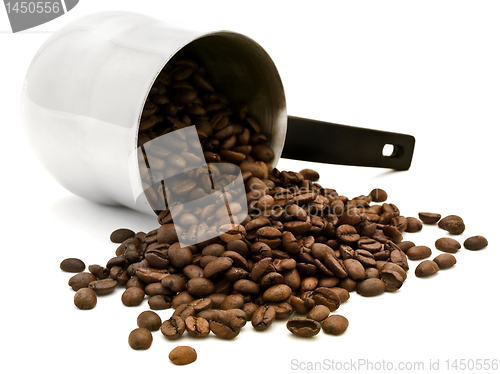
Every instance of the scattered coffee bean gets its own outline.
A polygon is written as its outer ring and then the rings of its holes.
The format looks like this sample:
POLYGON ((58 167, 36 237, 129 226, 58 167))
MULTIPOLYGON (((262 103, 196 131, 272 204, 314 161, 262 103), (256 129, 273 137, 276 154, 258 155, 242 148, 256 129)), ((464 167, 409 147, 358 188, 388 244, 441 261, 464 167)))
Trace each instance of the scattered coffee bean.
POLYGON ((185 325, 184 321, 181 317, 177 316, 173 316, 169 319, 164 321, 161 325, 161 332, 167 339, 172 340, 178 339, 185 331, 185 325))
POLYGON ((406 218, 407 222, 407 226, 405 231, 407 232, 414 233, 420 231, 421 231, 423 226, 421 221, 419 219, 412 217, 408 217, 406 218))
POLYGON ((315 320, 307 318, 292 318, 288 320, 286 325, 288 330, 293 334, 302 337, 311 337, 317 335, 321 329, 321 326, 319 322, 315 320))
POLYGON ((415 275, 418 277, 424 277, 432 275, 438 272, 440 268, 439 267, 437 263, 431 260, 424 260, 416 267, 415 271, 415 275))
POLYGON ((75 258, 68 258, 63 260, 60 264, 60 269, 66 272, 68 272, 79 273, 84 271, 86 266, 82 260, 75 258))
POLYGON ((319 322, 323 321, 324 319, 328 317, 330 313, 330 309, 326 306, 324 305, 316 305, 308 312, 307 317, 308 319, 312 319, 319 322))
POLYGON ((368 297, 375 296, 379 295, 385 292, 386 284, 381 279, 375 278, 369 278, 359 283, 355 291, 362 296, 368 297))
POLYGON ((135 232, 129 229, 121 228, 123 229, 118 229, 114 231, 110 234, 110 240, 114 243, 122 243, 127 239, 132 238, 135 236, 135 232))
POLYGON ((131 348, 138 350, 142 350, 147 349, 151 346, 153 338, 151 332, 145 328, 140 327, 133 330, 129 335, 128 342, 131 348))
POLYGON ((340 315, 331 315, 323 321, 322 326, 323 331, 328 334, 335 335, 339 335, 345 332, 348 327, 349 323, 347 319, 340 315))
POLYGON ((466 249, 473 250, 479 250, 485 248, 488 244, 488 242, 486 238, 482 236, 476 235, 478 236, 474 236, 470 237, 464 241, 464 246, 466 249))
POLYGON ((186 346, 179 346, 170 351, 169 358, 173 364, 178 365, 185 365, 193 363, 197 359, 197 355, 196 351, 192 347, 186 346))
POLYGON ((435 247, 439 250, 449 253, 455 253, 461 248, 461 244, 459 242, 452 238, 448 238, 444 237, 444 238, 437 239, 435 243, 435 247))
POLYGON ((74 298, 74 303, 79 309, 86 310, 93 309, 96 305, 97 301, 97 297, 95 292, 92 290, 88 288, 81 288, 75 293, 74 298))
POLYGON ((423 259, 429 257, 432 253, 431 249, 429 247, 425 246, 416 246, 409 248, 406 253, 407 257, 411 260, 418 260, 423 259))
POLYGON ((421 221, 425 224, 429 224, 429 225, 437 223, 441 218, 441 214, 436 213, 424 212, 419 212, 418 215, 421 221))
POLYGON ((309 180, 313 182, 315 182, 319 180, 320 176, 318 172, 312 169, 304 169, 299 172, 299 173, 303 175, 304 179, 309 180))
POLYGON ((109 278, 105 278, 107 279, 98 280, 90 282, 88 286, 91 289, 98 295, 105 295, 111 293, 117 287, 118 283, 116 280, 109 278))
POLYGON ((458 235, 464 232, 465 230, 465 225, 462 218, 456 215, 450 215, 441 219, 438 223, 438 227, 447 231, 451 234, 454 235, 458 235))
POLYGON ((158 315, 158 314, 152 311, 145 311, 141 313, 140 313, 138 317, 137 318, 137 323, 138 327, 143 328, 145 328, 151 331, 156 331, 160 329, 162 323, 161 319, 158 315))
POLYGON ((145 296, 145 294, 144 290, 138 287, 131 287, 126 289, 123 293, 121 298, 122 302, 125 306, 137 306, 141 304, 145 296))
POLYGON ((374 202, 383 202, 387 200, 388 196, 387 192, 382 189, 376 188, 378 189, 374 189, 370 192, 370 196, 374 202))
POLYGON ((433 261, 437 264, 438 264, 440 270, 446 269, 451 267, 455 265, 456 263, 456 259, 454 255, 447 253, 446 253, 438 255, 435 259, 434 257, 433 261))
POLYGON ((96 280, 96 278, 93 274, 85 272, 80 273, 76 274, 69 279, 68 284, 74 291, 77 291, 82 288, 87 288, 90 282, 92 282, 96 280))

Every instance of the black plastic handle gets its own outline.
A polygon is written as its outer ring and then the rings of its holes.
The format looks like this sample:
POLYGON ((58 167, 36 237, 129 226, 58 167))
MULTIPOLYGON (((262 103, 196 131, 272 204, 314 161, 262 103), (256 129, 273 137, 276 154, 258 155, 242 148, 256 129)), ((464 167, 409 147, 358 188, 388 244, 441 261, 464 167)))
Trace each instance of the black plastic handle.
POLYGON ((415 142, 415 138, 410 135, 349 126, 290 116, 288 116, 288 124, 285 142, 281 157, 316 162, 347 165, 389 168, 397 170, 408 170, 411 164, 415 142), (388 149, 392 153, 385 155, 388 149))

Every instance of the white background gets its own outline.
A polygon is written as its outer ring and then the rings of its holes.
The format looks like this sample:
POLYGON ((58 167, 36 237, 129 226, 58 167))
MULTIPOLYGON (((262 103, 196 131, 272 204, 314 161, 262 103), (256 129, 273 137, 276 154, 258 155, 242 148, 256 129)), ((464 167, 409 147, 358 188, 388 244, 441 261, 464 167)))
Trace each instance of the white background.
MULTIPOLYGON (((382 366, 382 359, 393 364, 423 362, 428 371, 430 360, 443 371, 454 359, 499 359, 498 266, 500 258, 498 244, 498 137, 500 121, 500 4, 495 1, 248 1, 98 1, 82 0, 69 14, 30 30, 12 35, 5 11, 0 8, 0 90, 2 141, 1 150, 2 275, 0 372, 49 372, 57 373, 110 372, 185 372, 196 369, 235 372, 294 372, 300 362, 331 360, 343 363, 365 359, 382 366), (281 160, 278 168, 297 171, 308 166, 321 172, 320 183, 350 197, 366 194, 374 187, 383 188, 405 216, 416 216, 420 210, 462 215, 468 229, 455 239, 462 241, 476 233, 487 237, 490 245, 479 253, 460 249, 455 267, 424 280, 414 277, 415 261, 410 264, 409 278, 400 291, 369 299, 355 294, 336 311, 349 319, 350 325, 345 335, 334 337, 322 333, 309 340, 292 337, 282 322, 276 322, 269 331, 258 333, 247 325, 234 341, 223 341, 213 336, 200 341, 186 336, 176 342, 167 341, 159 332, 153 333, 154 343, 148 351, 133 351, 126 342, 138 314, 149 307, 145 301, 140 307, 128 308, 121 304, 119 292, 98 299, 96 309, 81 312, 73 304, 73 292, 66 284, 71 275, 58 269, 61 259, 78 256, 88 264, 105 264, 117 246, 109 241, 109 233, 120 226, 144 232, 158 227, 155 219, 123 208, 100 206, 72 195, 57 184, 34 158, 23 137, 19 113, 20 89, 29 64, 40 45, 55 31, 82 15, 105 10, 130 10, 148 14, 175 26, 203 31, 226 29, 246 34, 262 45, 275 61, 286 89, 288 114, 351 125, 411 134, 417 138, 412 168, 405 172, 281 160), (177 345, 190 345, 198 351, 198 361, 186 367, 173 367, 167 354, 177 345)), ((438 254, 433 242, 448 233, 426 225, 421 233, 405 234, 405 239, 433 248, 432 258, 438 254)), ((164 320, 172 310, 158 312, 164 320)), ((323 139, 334 147, 336 139, 323 139)))

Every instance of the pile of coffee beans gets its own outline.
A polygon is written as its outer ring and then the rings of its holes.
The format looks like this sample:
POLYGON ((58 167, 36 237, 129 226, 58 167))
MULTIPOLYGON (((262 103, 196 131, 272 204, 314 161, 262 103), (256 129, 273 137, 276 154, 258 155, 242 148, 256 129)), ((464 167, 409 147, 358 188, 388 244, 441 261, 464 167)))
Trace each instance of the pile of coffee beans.
MULTIPOLYGON (((425 224, 436 224, 453 236, 465 231, 464 221, 456 215, 444 217, 437 213, 421 212, 419 218, 402 216, 397 206, 387 202, 387 192, 378 188, 365 195, 349 198, 318 184, 319 175, 315 170, 280 171, 270 165, 275 157, 257 121, 250 116, 248 105, 231 106, 227 98, 215 90, 203 66, 187 58, 177 58, 167 64, 154 84, 146 101, 139 130, 139 166, 145 192, 152 206, 162 200, 164 207, 157 210, 159 227, 147 233, 122 228, 111 233, 110 240, 118 245, 114 255, 105 265, 90 265, 85 273, 85 264, 77 259, 66 259, 61 264, 62 271, 79 272, 69 280, 70 287, 76 292, 74 302, 79 309, 93 309, 99 297, 122 287, 122 303, 128 307, 140 305, 146 299, 151 310, 174 309, 170 318, 164 321, 153 311, 142 312, 137 319, 138 328, 130 332, 129 343, 133 349, 148 349, 153 339, 151 332, 159 330, 167 340, 176 340, 185 334, 201 338, 213 334, 222 339, 235 339, 248 321, 256 331, 266 330, 277 320, 287 320, 286 327, 293 334, 307 339, 321 332, 338 336, 345 332, 349 324, 347 318, 335 313, 354 291, 367 298, 401 289, 407 277, 408 260, 422 261, 415 269, 416 277, 426 277, 456 264, 454 254, 462 245, 450 237, 438 239, 434 246, 444 252, 431 261, 432 248, 403 240, 403 232, 419 232, 425 224), (145 150, 148 142, 191 125, 195 126, 205 163, 220 163, 218 167, 210 166, 210 176, 201 169, 189 170, 189 166, 200 161, 193 140, 179 135, 175 142, 145 150), (156 180, 162 180, 177 175, 183 176, 171 186, 182 202, 214 194, 210 205, 198 210, 190 210, 181 205, 168 207, 164 183, 147 183, 156 180), (245 191, 227 188, 220 194, 220 182, 225 187, 235 178, 224 165, 238 164, 245 191), (221 219, 225 214, 231 218, 229 223, 221 219), (196 244, 184 245, 189 238, 196 244), (243 193, 243 203, 236 195, 243 193)), ((174 364, 183 365, 197 360, 196 350, 181 345, 173 350, 169 357, 174 364)), ((465 249, 478 250, 488 245, 485 237, 475 236, 464 241, 465 249)))

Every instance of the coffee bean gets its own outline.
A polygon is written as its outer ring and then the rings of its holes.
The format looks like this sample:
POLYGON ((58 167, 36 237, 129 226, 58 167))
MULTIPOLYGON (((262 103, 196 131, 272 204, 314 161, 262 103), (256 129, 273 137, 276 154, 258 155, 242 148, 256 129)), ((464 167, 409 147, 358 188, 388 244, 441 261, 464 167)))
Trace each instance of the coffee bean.
POLYGON ((465 225, 462 218, 456 215, 450 215, 441 219, 438 223, 438 227, 447 231, 451 234, 454 235, 458 235, 464 232, 465 230, 465 225))
POLYGON ((441 215, 437 213, 421 212, 419 213, 418 213, 420 220, 425 224, 434 224, 438 222, 441 219, 441 215))
POLYGON ((93 274, 84 272, 76 274, 69 279, 68 284, 74 291, 77 291, 82 288, 87 288, 90 282, 92 282, 96 280, 96 278, 93 274))
POLYGON ((60 264, 60 269, 66 272, 70 272, 79 273, 84 271, 86 266, 85 266, 84 262, 79 259, 75 258, 68 258, 63 260, 60 264))
POLYGON ((323 331, 328 334, 335 335, 339 335, 345 332, 348 327, 349 323, 347 319, 340 315, 331 315, 323 321, 322 326, 323 331))
POLYGON ((352 226, 347 224, 345 224, 338 227, 336 233, 339 240, 344 243, 349 245, 355 243, 360 239, 360 235, 358 234, 356 229, 352 226))
POLYGON ((103 279, 108 277, 109 275, 109 269, 101 266, 99 265, 89 265, 89 267, 88 268, 90 273, 94 275, 97 279, 103 279))
POLYGON ((374 202, 382 202, 386 201, 388 196, 387 192, 381 189, 377 188, 378 189, 374 189, 370 192, 370 196, 374 202))
POLYGON ((433 261, 437 264, 438 264, 440 270, 449 268, 456 264, 456 259, 454 255, 447 253, 446 253, 438 255, 435 259, 434 257, 433 261))
POLYGON ((319 180, 320 176, 318 172, 312 169, 304 169, 298 172, 304 176, 304 179, 309 180, 313 182, 319 180))
POLYGON ((330 313, 330 309, 326 306, 324 305, 316 305, 308 312, 307 317, 308 319, 312 319, 319 322, 323 321, 324 319, 328 317, 330 313))
POLYGON ((178 339, 185 331, 185 325, 184 321, 181 317, 177 316, 173 316, 169 319, 164 321, 161 325, 161 332, 167 339, 172 340, 178 339))
POLYGON ((213 277, 218 274, 225 271, 230 268, 233 264, 233 260, 230 258, 226 256, 222 257, 220 257, 216 258, 208 263, 203 270, 203 275, 205 278, 209 278, 213 277))
POLYGON ((446 238, 441 238, 436 240, 435 245, 436 248, 444 252, 451 253, 455 253, 461 248, 461 244, 459 242, 452 238, 448 238, 444 237, 446 238))
POLYGON ((97 301, 97 297, 95 292, 89 288, 81 288, 75 293, 74 298, 74 303, 79 309, 86 310, 93 309, 96 305, 97 301))
POLYGON ((475 236, 470 237, 464 241, 464 246, 466 249, 473 250, 479 250, 485 248, 488 244, 488 242, 486 238, 482 236, 477 235, 475 236))
POLYGON ((414 233, 422 230, 422 223, 419 219, 412 217, 407 217, 407 226, 405 231, 407 232, 414 233))
POLYGON ((176 274, 171 274, 167 275, 161 279, 161 284, 165 287, 170 289, 174 292, 180 292, 184 290, 185 288, 186 282, 185 278, 180 275, 176 274))
POLYGON ((362 296, 370 297, 379 295, 385 292, 386 284, 381 279, 375 278, 369 278, 359 283, 355 291, 362 296))
POLYGON ((142 311, 137 318, 137 323, 138 327, 143 328, 145 328, 151 331, 156 331, 160 329, 162 322, 160 317, 155 312, 151 311, 142 311))
POLYGON ((429 257, 432 253, 431 249, 429 247, 425 246, 414 246, 407 250, 406 254, 409 259, 412 260, 418 260, 423 259, 429 257))
POLYGON ((196 337, 203 337, 208 335, 210 331, 209 323, 204 317, 198 317, 190 316, 185 319, 186 332, 187 331, 189 335, 196 337))
POLYGON ((288 330, 293 334, 302 337, 311 337, 317 335, 321 329, 321 326, 319 322, 315 320, 307 318, 292 318, 288 320, 286 325, 288 330))
POLYGON ((133 330, 129 335, 128 342, 131 348, 138 350, 142 350, 147 349, 151 346, 153 338, 151 333, 148 329, 139 327, 133 330))
POLYGON ((105 279, 93 281, 89 283, 88 287, 96 293, 96 295, 105 295, 110 293, 114 291, 118 284, 119 283, 115 280, 110 278, 105 279))
POLYGON ((191 347, 187 346, 178 346, 172 350, 169 354, 169 358, 173 364, 178 365, 185 365, 193 363, 197 359, 197 355, 196 350, 191 347))
POLYGON ((215 287, 214 283, 210 280, 206 278, 202 277, 203 278, 193 278, 189 280, 186 284, 186 289, 188 293, 196 297, 203 297, 207 296, 211 294, 215 291, 215 287))
POLYGON ((239 333, 241 329, 241 324, 238 318, 235 314, 228 311, 223 310, 219 310, 214 313, 209 323, 210 328, 213 333, 219 338, 227 340, 235 338, 239 333))
POLYGON ((263 294, 263 298, 264 302, 278 303, 285 300, 289 298, 292 293, 292 290, 288 285, 284 284, 278 284, 273 286, 272 286, 266 290, 263 294))
POLYGON ((415 275, 418 277, 424 277, 432 275, 438 272, 439 271, 439 267, 437 263, 431 260, 424 260, 416 267, 415 271, 415 275))
POLYGON ((121 298, 122 302, 125 306, 137 306, 141 304, 145 296, 145 294, 144 290, 138 287, 131 287, 126 289, 123 293, 121 298))
POLYGON ((163 295, 154 295, 148 299, 148 303, 149 307, 153 310, 160 310, 169 309, 171 306, 171 301, 170 297, 163 295))
POLYGON ((261 306, 255 311, 251 320, 253 326, 255 330, 260 331, 266 330, 274 321, 276 317, 275 309, 270 305, 266 304, 261 306))
POLYGON ((365 270, 363 266, 358 260, 354 259, 346 259, 343 263, 344 266, 350 278, 356 281, 361 281, 365 279, 366 273, 365 275, 365 270))
POLYGON ((341 303, 341 300, 339 296, 333 289, 324 287, 317 287, 313 292, 313 299, 316 305, 323 305, 327 306, 330 310, 332 312, 338 309, 341 303))
POLYGON ((121 243, 125 241, 127 239, 131 238, 135 236, 135 232, 129 229, 123 228, 122 229, 118 229, 114 231, 110 234, 110 240, 114 243, 121 243))

